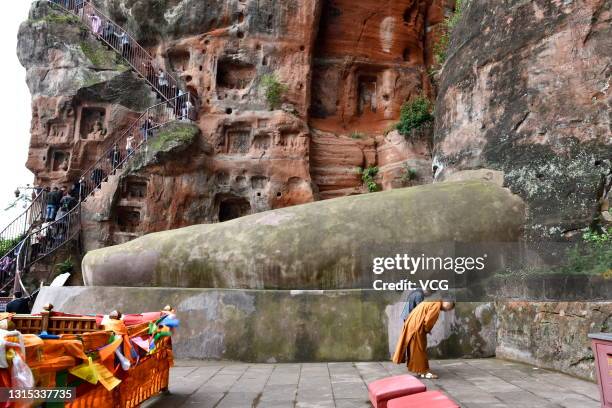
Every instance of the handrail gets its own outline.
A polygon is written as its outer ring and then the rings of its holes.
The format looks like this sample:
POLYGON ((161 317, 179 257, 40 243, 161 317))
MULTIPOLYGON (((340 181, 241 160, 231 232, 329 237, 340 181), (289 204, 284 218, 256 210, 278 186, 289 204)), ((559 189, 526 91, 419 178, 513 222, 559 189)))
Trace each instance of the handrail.
POLYGON ((38 193, 27 208, 0 232, 0 241, 5 242, 19 239, 21 237, 28 231, 32 224, 38 221, 42 221, 46 204, 47 192, 43 190, 38 193))
POLYGON ((19 271, 25 270, 39 260, 50 255, 70 241, 79 233, 81 208, 80 203, 77 203, 75 198, 75 204, 73 208, 62 214, 54 222, 47 222, 27 235, 22 242, 23 244, 19 250, 17 257, 16 269, 19 271))
POLYGON ((161 103, 153 106, 144 111, 136 121, 132 123, 126 131, 112 141, 110 145, 98 159, 86 170, 82 173, 79 179, 80 199, 85 200, 94 191, 111 175, 119 169, 139 150, 153 137, 153 131, 163 125, 178 120, 194 120, 194 112, 190 94, 184 94, 170 100, 171 104, 161 103))
POLYGON ((54 4, 74 15, 93 32, 96 37, 112 48, 141 76, 150 84, 152 88, 168 102, 178 95, 180 90, 179 83, 174 76, 160 68, 156 71, 154 57, 147 51, 125 30, 93 5, 92 0, 45 0, 54 4))
POLYGON ((81 210, 82 202, 102 185, 108 176, 116 172, 147 145, 149 141, 154 139, 154 131, 165 124, 179 120, 192 120, 192 113, 187 104, 191 95, 185 94, 175 100, 172 108, 164 103, 155 105, 144 112, 119 139, 124 138, 133 138, 130 145, 134 146, 131 151, 126 150, 121 150, 115 140, 111 149, 106 152, 113 152, 113 157, 106 161, 103 155, 95 164, 82 174, 79 182, 80 194, 80 200, 75 202, 75 206, 67 212, 60 215, 55 221, 46 223, 27 234, 16 247, 21 247, 16 255, 16 271, 20 272, 27 269, 33 264, 55 252, 79 234, 80 230, 81 210), (156 120, 155 124, 145 128, 147 132, 141 132, 143 126, 137 126, 143 123, 148 123, 153 116, 156 120), (175 115, 178 106, 182 107, 180 115, 175 115), (140 134, 140 139, 137 143, 134 131, 140 134), (85 179, 88 174, 92 183, 88 183, 85 179))

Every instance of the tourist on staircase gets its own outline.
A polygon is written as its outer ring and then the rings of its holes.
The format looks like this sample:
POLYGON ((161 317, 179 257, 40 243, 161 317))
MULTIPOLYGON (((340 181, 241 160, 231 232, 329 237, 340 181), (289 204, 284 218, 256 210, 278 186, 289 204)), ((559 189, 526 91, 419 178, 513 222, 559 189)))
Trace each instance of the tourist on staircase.
POLYGON ((120 31, 119 33, 115 32, 114 34, 117 38, 118 43, 119 47, 118 47, 121 51, 121 55, 126 59, 129 61, 130 52, 131 48, 130 44, 129 37, 124 31, 120 31))
POLYGON ((182 114, 181 115, 183 120, 192 120, 191 116, 193 111, 194 106, 191 101, 189 97, 188 96, 183 104, 182 110, 182 114))
POLYGON ((79 199, 81 196, 81 187, 82 179, 81 179, 78 181, 74 182, 69 192, 70 195, 74 198, 79 199))
POLYGON ((87 17, 89 17, 92 31, 96 36, 100 36, 101 35, 101 31, 102 21, 99 16, 95 14, 91 14, 87 17))
POLYGON ((167 98, 168 96, 169 83, 165 73, 164 71, 160 69, 158 73, 157 80, 157 88, 162 92, 162 96, 167 98))
POLYGON ((128 158, 131 157, 132 154, 134 150, 134 147, 133 147, 135 139, 133 135, 131 134, 127 137, 126 142, 126 153, 128 158))
POLYGON ((47 209, 46 220, 51 221, 55 220, 56 215, 60 205, 61 197, 62 199, 62 194, 59 190, 58 187, 54 187, 52 191, 48 194, 47 203, 47 209))
POLYGON ((121 162, 121 153, 117 144, 115 143, 112 150, 110 151, 109 152, 109 157, 108 157, 111 164, 111 171, 113 171, 118 167, 121 162))
POLYGON ((141 132, 142 140, 143 138, 144 143, 146 143, 151 135, 151 131, 153 127, 153 123, 151 119, 147 117, 147 119, 143 121, 143 123, 140 128, 141 132))
POLYGON ((37 232, 39 243, 40 243, 39 250, 39 255, 48 253, 52 249, 55 242, 55 233, 52 221, 47 221, 43 223, 38 233, 37 232))

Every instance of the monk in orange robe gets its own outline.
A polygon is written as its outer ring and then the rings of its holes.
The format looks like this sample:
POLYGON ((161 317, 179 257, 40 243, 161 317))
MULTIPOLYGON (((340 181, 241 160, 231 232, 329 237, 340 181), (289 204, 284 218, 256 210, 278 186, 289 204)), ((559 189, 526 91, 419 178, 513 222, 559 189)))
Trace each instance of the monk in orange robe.
POLYGON ((434 379, 439 378, 434 374, 429 372, 429 365, 427 355, 427 334, 431 331, 438 319, 440 311, 451 311, 454 307, 454 302, 432 301, 426 301, 419 304, 409 315, 405 322, 393 356, 393 363, 400 364, 407 360, 408 370, 416 374, 420 378, 434 379))

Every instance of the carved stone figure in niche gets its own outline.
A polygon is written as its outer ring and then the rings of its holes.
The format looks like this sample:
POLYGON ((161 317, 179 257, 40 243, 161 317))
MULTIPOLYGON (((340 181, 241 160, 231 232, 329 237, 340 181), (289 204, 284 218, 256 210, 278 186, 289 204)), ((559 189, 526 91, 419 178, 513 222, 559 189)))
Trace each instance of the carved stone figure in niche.
POLYGON ((104 138, 107 133, 107 131, 99 120, 98 120, 94 122, 91 132, 87 135, 87 139, 99 140, 104 138))
POLYGON ((54 124, 52 124, 50 129, 49 136, 53 138, 62 137, 64 136, 64 132, 61 130, 60 125, 54 124))
POLYGON ((363 76, 359 78, 358 91, 359 100, 358 101, 358 114, 361 115, 369 111, 373 113, 377 112, 377 78, 373 76, 363 76))
POLYGON ((52 171, 66 171, 69 169, 70 159, 70 155, 63 151, 54 151, 51 156, 51 167, 52 171))
POLYGON ((273 138, 274 142, 273 142, 275 146, 282 146, 285 144, 281 133, 279 132, 275 132, 273 138))

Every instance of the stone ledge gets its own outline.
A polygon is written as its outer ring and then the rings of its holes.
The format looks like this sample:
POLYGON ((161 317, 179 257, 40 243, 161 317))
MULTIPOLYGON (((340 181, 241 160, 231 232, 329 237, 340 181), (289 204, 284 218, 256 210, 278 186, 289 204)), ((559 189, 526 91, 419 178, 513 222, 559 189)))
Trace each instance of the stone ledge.
MULTIPOLYGON (((117 308, 126 314, 158 310, 168 304, 176 307, 182 323, 174 339, 175 353, 178 358, 217 359, 255 362, 373 361, 389 360, 401 327, 402 294, 369 290, 285 291, 160 288, 86 287, 46 287, 41 290, 33 311, 39 312, 44 304, 52 303, 57 311, 84 314, 107 313, 117 308)), ((442 315, 429 340, 431 356, 439 357, 486 357, 494 355, 495 341, 495 321, 494 310, 491 303, 461 303, 451 315, 442 315)))

